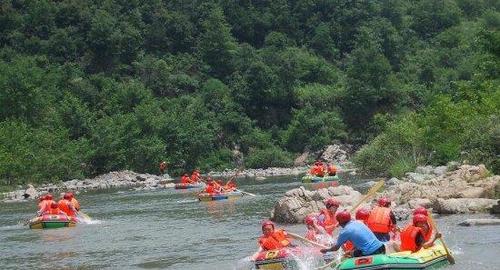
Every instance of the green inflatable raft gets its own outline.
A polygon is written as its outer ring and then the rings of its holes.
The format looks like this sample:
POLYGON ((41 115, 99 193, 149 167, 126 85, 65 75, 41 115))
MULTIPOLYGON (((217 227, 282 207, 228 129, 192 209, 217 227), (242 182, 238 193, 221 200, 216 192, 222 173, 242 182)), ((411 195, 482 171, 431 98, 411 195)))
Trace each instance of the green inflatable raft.
POLYGON ((406 270, 411 269, 434 269, 442 266, 448 264, 446 252, 440 241, 436 241, 434 246, 427 249, 423 249, 414 253, 408 251, 404 252, 393 253, 389 255, 378 255, 354 258, 346 259, 339 265, 337 269, 342 270, 348 270, 361 269, 365 270, 386 269, 398 270, 402 269, 406 270))
POLYGON ((332 176, 328 175, 321 177, 313 175, 308 174, 302 177, 302 183, 315 183, 326 182, 335 181, 339 179, 338 175, 336 175, 332 176))

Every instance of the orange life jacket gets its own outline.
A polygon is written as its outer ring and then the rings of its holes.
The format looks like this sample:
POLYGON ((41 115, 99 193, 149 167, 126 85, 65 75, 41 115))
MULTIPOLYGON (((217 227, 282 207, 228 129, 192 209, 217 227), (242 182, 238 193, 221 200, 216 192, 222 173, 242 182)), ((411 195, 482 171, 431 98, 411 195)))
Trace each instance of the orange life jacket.
POLYGON ((211 185, 207 185, 205 189, 206 194, 207 193, 211 193, 210 194, 215 192, 215 190, 213 186, 211 185))
POLYGON ((74 197, 73 199, 72 197, 71 202, 74 208, 78 211, 80 210, 80 205, 78 201, 78 199, 77 201, 74 197))
POLYGON ((323 222, 320 224, 325 230, 329 235, 332 235, 334 230, 338 225, 338 221, 336 220, 335 215, 331 213, 328 209, 321 209, 321 213, 324 217, 325 218, 323 222))
POLYGON ((327 169, 328 174, 331 175, 336 175, 337 172, 337 168, 333 165, 329 165, 327 169))
POLYGON ((321 176, 320 177, 324 176, 324 170, 323 166, 321 166, 317 165, 319 166, 314 166, 313 169, 313 174, 317 176, 321 176))
POLYGON ((280 249, 290 245, 290 241, 288 240, 286 236, 286 232, 283 231, 285 230, 275 230, 271 235, 267 237, 262 235, 259 239, 259 243, 263 250, 268 250, 280 249))
POLYGON ((183 184, 187 184, 191 183, 191 181, 189 177, 187 176, 182 176, 181 179, 181 183, 183 184))
POLYGON ((58 203, 59 209, 65 213, 70 217, 75 217, 76 215, 72 208, 73 208, 71 202, 65 199, 61 199, 58 203))
POLYGON ((400 234, 401 242, 401 251, 408 251, 415 252, 419 250, 421 248, 416 244, 416 240, 419 234, 423 234, 422 229, 411 224, 409 225, 408 225, 402 230, 400 234))
POLYGON ((58 215, 63 214, 65 213, 58 208, 52 208, 47 211, 45 212, 48 213, 50 215, 58 215))
POLYGON ((55 201, 51 200, 45 200, 39 203, 40 210, 42 213, 45 212, 49 211, 51 208, 51 204, 55 201))
POLYGON ((191 181, 196 182, 199 180, 201 175, 197 172, 193 172, 191 176, 191 181))
POLYGON ((388 233, 390 232, 392 228, 392 224, 390 216, 391 210, 390 208, 383 207, 379 207, 377 206, 371 211, 367 221, 367 225, 373 232, 380 233, 388 233))

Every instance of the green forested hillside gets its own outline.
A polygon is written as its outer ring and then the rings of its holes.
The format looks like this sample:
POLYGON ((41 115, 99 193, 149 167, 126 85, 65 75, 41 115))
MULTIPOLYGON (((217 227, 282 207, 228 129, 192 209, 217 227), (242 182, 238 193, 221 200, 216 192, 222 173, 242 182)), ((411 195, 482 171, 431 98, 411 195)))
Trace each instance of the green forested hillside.
POLYGON ((500 126, 499 109, 500 2, 492 0, 363 0, 273 1, 97 0, 5 0, 0 3, 0 177, 4 185, 62 180, 93 175, 111 170, 130 169, 142 172, 156 172, 159 160, 167 160, 174 172, 198 167, 203 170, 233 167, 232 152, 237 147, 244 155, 245 167, 287 166, 305 147, 314 150, 335 140, 361 145, 367 143, 356 156, 356 163, 370 173, 398 175, 418 164, 435 164, 464 159, 474 162, 484 162, 495 171, 499 171, 500 126))

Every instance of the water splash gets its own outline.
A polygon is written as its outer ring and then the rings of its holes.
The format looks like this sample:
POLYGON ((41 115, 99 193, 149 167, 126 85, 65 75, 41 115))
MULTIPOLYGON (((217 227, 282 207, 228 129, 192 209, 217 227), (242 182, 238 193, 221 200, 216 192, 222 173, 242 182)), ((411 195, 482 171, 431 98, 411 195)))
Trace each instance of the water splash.
POLYGON ((250 255, 249 257, 246 257, 237 261, 237 263, 233 268, 233 270, 249 270, 254 269, 255 263, 250 255))

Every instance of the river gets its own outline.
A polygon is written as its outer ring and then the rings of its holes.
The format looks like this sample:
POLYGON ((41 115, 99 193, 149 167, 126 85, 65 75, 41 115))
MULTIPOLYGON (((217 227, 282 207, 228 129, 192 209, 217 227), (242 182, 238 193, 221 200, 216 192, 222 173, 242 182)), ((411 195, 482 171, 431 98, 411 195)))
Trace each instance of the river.
MULTIPOLYGON (((244 269, 249 264, 245 258, 257 250, 256 240, 260 234, 260 222, 268 216, 275 201, 283 195, 285 191, 300 186, 299 179, 287 177, 259 180, 238 180, 240 189, 259 195, 257 197, 245 196, 235 201, 198 202, 193 191, 167 189, 151 191, 115 190, 81 193, 78 197, 83 211, 94 219, 93 224, 80 224, 76 227, 50 230, 31 230, 22 225, 23 221, 29 219, 36 210, 35 202, 6 204, 0 202, 0 269, 197 269, 244 269)), ((457 264, 445 269, 500 269, 500 228, 493 226, 473 227, 462 227, 455 225, 468 217, 487 217, 487 214, 469 216, 461 215, 437 217, 436 220, 456 258, 457 264)), ((286 225, 285 229, 302 234, 306 231, 304 225, 286 225)), ((350 185, 361 190, 366 180, 353 179, 345 181, 350 185)))

